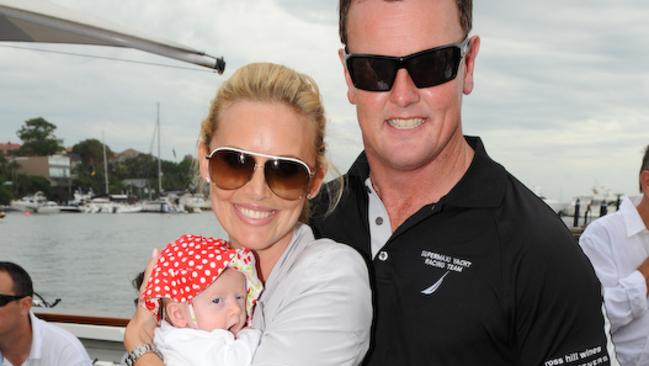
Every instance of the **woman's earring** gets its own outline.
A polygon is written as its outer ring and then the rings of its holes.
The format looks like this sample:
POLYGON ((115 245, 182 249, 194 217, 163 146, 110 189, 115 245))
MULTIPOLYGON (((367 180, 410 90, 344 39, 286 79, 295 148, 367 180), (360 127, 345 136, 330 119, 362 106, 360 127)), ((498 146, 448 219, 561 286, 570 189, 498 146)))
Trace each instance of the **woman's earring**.
POLYGON ((204 176, 204 180, 207 182, 205 183, 211 184, 211 180, 209 176, 205 177, 204 176))

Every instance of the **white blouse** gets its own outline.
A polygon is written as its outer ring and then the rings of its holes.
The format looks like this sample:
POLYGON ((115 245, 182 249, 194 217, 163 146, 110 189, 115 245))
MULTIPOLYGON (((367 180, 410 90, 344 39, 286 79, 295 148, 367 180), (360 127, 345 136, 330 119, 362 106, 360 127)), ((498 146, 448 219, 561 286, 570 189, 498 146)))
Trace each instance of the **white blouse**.
POLYGON ((351 247, 326 239, 315 240, 309 225, 297 224, 291 242, 272 270, 254 311, 252 326, 262 331, 261 341, 253 360, 253 365, 259 366, 266 365, 350 366, 360 364, 369 346, 370 330, 372 318, 371 292, 367 267, 361 256, 351 247))

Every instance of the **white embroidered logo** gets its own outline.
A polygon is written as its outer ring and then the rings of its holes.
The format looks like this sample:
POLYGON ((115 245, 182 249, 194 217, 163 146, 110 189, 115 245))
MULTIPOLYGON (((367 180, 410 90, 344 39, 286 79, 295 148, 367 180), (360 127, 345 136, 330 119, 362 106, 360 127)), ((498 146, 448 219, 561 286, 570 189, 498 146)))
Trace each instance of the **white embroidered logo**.
POLYGON ((430 295, 439 289, 442 284, 445 277, 451 272, 461 273, 465 270, 469 269, 472 265, 472 262, 467 260, 425 250, 420 253, 425 265, 444 270, 447 270, 433 285, 421 291, 422 294, 426 295, 430 295))
POLYGON ((441 285, 444 279, 449 273, 449 271, 447 271, 440 279, 431 286, 421 291, 421 293, 426 295, 430 295, 436 291, 441 285))

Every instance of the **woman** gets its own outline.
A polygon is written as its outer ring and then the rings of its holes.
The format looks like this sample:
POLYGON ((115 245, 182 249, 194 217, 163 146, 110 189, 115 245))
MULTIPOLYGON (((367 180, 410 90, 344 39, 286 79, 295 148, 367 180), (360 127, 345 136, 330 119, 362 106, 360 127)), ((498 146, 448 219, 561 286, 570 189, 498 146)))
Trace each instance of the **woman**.
MULTIPOLYGON (((266 285, 253 314, 253 327, 262 330, 262 337, 253 365, 355 365, 360 363, 368 347, 371 321, 371 294, 366 266, 361 256, 349 247, 326 239, 315 240, 310 228, 304 224, 308 217, 308 200, 317 194, 327 170, 324 140, 325 117, 317 86, 311 78, 279 65, 261 63, 244 66, 222 85, 201 128, 198 155, 201 176, 210 183, 212 208, 223 229, 227 232, 232 246, 251 248, 256 255, 259 275, 266 285)), ((155 322, 152 315, 139 306, 125 333, 125 347, 129 352, 141 345, 151 344, 155 322)), ((136 366, 163 365, 155 353, 149 352, 136 361, 136 366)))

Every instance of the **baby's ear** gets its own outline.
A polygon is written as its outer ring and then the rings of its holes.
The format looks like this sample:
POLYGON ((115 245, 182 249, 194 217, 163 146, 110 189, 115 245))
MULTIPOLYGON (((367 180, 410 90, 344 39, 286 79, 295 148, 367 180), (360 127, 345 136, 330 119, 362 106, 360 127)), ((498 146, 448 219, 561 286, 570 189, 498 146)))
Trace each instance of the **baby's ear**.
POLYGON ((187 304, 170 301, 166 305, 165 307, 167 319, 172 325, 179 328, 183 328, 188 327, 190 323, 189 314, 187 307, 187 304))

